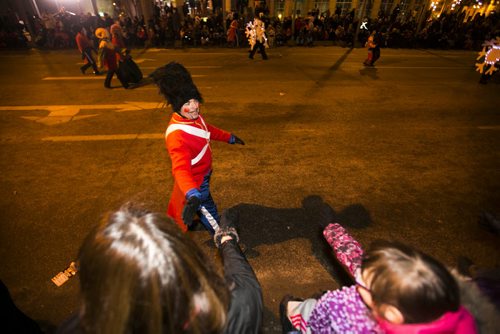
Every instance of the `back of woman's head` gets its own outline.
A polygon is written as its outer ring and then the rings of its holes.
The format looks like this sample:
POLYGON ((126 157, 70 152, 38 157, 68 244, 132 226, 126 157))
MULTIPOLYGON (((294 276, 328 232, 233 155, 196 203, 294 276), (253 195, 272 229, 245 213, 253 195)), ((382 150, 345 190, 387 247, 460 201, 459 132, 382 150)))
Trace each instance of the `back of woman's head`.
POLYGON ((222 279, 208 262, 194 242, 183 234, 178 227, 163 215, 128 206, 106 216, 84 241, 79 253, 80 280, 83 303, 81 313, 82 325, 88 333, 221 333, 225 324, 229 300, 229 294, 222 279))
POLYGON ((398 242, 379 241, 372 244, 363 258, 362 269, 363 275, 369 283, 372 298, 375 305, 388 305, 396 307, 404 317, 404 323, 423 323, 435 320, 448 311, 457 311, 460 305, 459 289, 457 283, 445 266, 430 256, 398 242))

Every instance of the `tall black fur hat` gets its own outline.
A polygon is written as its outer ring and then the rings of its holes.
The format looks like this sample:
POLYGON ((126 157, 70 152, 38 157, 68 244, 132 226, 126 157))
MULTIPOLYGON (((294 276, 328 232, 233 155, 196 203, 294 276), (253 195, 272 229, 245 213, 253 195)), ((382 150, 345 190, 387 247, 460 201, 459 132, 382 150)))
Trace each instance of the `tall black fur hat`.
POLYGON ((196 99, 201 103, 203 100, 201 95, 194 83, 190 74, 184 66, 176 62, 171 62, 166 65, 158 68, 153 72, 149 76, 159 88, 161 93, 172 107, 173 111, 179 113, 183 104, 187 102, 191 99, 196 99))

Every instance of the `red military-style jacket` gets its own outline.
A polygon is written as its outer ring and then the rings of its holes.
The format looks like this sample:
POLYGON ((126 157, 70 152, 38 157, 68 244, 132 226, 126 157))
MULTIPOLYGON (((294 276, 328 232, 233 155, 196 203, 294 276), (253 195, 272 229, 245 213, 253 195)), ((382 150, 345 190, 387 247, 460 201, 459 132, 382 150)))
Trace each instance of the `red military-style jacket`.
POLYGON ((197 119, 193 120, 186 119, 175 112, 171 118, 169 125, 165 134, 166 140, 166 146, 172 162, 172 171, 175 182, 178 184, 184 195, 191 189, 197 188, 201 185, 203 178, 212 169, 212 154, 210 144, 210 140, 229 142, 231 133, 217 128, 211 125, 206 123, 201 115, 197 119))

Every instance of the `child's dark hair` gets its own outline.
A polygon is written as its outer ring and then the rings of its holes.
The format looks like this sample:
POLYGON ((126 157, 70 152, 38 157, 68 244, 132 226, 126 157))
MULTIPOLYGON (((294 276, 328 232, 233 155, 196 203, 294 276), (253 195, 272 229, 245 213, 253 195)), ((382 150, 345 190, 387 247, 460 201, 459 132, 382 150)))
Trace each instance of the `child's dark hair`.
POLYGON ((460 298, 458 284, 446 267, 430 256, 411 247, 398 242, 382 241, 375 241, 364 255, 362 266, 363 274, 370 283, 370 290, 374 304, 378 306, 385 304, 394 306, 403 314, 405 323, 424 323, 433 321, 450 311, 457 311, 460 305, 460 298))

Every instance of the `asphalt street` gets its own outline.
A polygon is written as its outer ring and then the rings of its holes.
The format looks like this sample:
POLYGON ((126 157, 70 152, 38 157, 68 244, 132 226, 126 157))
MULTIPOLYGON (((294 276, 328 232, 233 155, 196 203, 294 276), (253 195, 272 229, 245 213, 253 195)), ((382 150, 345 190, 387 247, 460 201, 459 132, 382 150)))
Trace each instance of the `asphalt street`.
MULTIPOLYGON (((212 192, 219 209, 237 208, 240 219, 237 225, 250 261, 263 288, 266 311, 263 333, 280 333, 278 303, 286 293, 304 297, 342 285, 342 275, 320 234, 323 222, 316 214, 321 205, 330 205, 339 221, 365 246, 375 239, 397 239, 427 252, 452 267, 460 255, 468 256, 480 266, 491 267, 500 265, 499 237, 477 226, 481 211, 500 215, 500 73, 488 85, 478 85, 479 75, 474 68, 477 52, 384 49, 375 69, 362 66, 367 50, 318 45, 312 48, 284 47, 268 50, 269 60, 249 59, 245 49, 163 49, 133 50, 132 55, 145 75, 173 60, 186 65, 204 98, 202 112, 209 123, 233 132, 246 141, 244 146, 213 142, 214 165, 212 192)), ((0 51, 0 260, 0 278, 7 286, 17 306, 49 331, 74 312, 78 304, 78 274, 59 288, 50 279, 73 261, 84 237, 105 212, 131 201, 165 213, 173 181, 163 137, 171 112, 154 86, 146 85, 125 91, 114 78, 112 90, 103 88, 104 77, 80 73, 81 60, 77 50, 39 51, 0 51)), ((188 232, 217 265, 221 263, 206 231, 188 232)))

